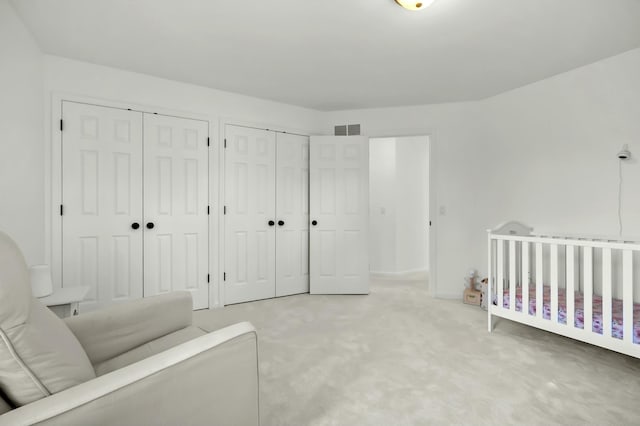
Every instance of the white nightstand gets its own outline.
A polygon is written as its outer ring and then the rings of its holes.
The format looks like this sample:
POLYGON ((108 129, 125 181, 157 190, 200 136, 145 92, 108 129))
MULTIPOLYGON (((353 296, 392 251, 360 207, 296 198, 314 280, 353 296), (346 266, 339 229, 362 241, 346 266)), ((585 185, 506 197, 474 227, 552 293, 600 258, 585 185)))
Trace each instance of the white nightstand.
POLYGON ((86 296, 90 288, 91 287, 79 287, 63 288, 55 290, 53 294, 38 299, 58 316, 61 318, 78 315, 79 311, 79 304, 86 296))

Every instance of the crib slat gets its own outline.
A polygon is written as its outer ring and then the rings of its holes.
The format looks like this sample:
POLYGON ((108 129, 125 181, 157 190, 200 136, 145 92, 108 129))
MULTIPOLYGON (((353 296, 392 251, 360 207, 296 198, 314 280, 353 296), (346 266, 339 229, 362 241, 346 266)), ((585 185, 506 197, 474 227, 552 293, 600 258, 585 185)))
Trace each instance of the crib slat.
POLYGON ((542 320, 543 316, 543 312, 544 308, 543 303, 543 248, 542 243, 536 243, 536 303, 535 301, 536 309, 536 317, 542 320))
POLYGON ((521 277, 522 287, 522 313, 528 316, 529 312, 529 242, 522 242, 521 251, 521 257, 522 273, 521 277))
POLYGON ((602 312, 603 336, 607 337, 611 337, 612 311, 612 266, 611 262, 612 258, 611 248, 602 248, 602 255, 602 312))
POLYGON ((497 240, 497 260, 496 283, 496 287, 497 303, 500 308, 504 307, 504 290, 503 286, 504 272, 504 241, 500 240, 497 240))
POLYGON ((510 310, 516 311, 516 278, 516 261, 517 263, 516 254, 516 241, 509 241, 509 292, 510 298, 509 302, 510 310))
POLYGON ((584 318, 584 330, 590 333, 592 332, 593 316, 593 311, 592 307, 593 299, 593 247, 584 247, 583 257, 584 265, 584 271, 583 275, 584 279, 584 310, 583 314, 584 318))
POLYGON ((625 342, 632 343, 634 334, 633 329, 634 322, 633 313, 633 250, 624 250, 623 253, 623 325, 623 338, 625 342))
POLYGON ((487 288, 485 296, 485 302, 487 309, 487 321, 488 331, 490 334, 493 330, 492 319, 493 297, 493 282, 495 266, 495 256, 493 248, 494 244, 490 233, 489 233, 487 246, 488 250, 487 279, 487 288))
POLYGON ((575 246, 566 246, 566 269, 567 273, 566 292, 566 309, 567 325, 573 328, 575 323, 575 246))
POLYGON ((550 298, 551 296, 550 314, 552 322, 557 323, 558 321, 558 244, 550 244, 550 272, 551 278, 550 298))

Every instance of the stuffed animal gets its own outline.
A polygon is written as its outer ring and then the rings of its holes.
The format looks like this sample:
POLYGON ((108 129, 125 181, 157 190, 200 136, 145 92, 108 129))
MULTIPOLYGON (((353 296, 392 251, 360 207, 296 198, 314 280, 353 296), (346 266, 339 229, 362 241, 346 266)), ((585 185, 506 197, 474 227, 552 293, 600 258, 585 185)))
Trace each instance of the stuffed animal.
POLYGON ((487 304, 488 298, 487 294, 488 292, 488 278, 484 278, 481 282, 481 303, 480 305, 482 309, 487 310, 488 308, 487 304))
POLYGON ((481 292, 476 289, 476 270, 471 269, 465 279, 465 289, 463 295, 463 302, 467 304, 476 305, 481 305, 481 292))

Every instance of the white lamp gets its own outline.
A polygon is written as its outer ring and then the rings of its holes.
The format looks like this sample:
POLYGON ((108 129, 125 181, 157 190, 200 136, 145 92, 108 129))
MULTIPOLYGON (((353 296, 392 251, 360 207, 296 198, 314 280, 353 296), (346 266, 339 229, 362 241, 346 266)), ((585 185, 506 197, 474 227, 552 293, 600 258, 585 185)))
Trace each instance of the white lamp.
POLYGON ((29 268, 33 297, 40 298, 51 295, 53 292, 53 286, 51 277, 51 273, 49 265, 34 265, 29 268))
POLYGON ((397 4, 408 10, 415 11, 425 9, 432 4, 436 0, 424 0, 420 1, 414 0, 394 0, 397 4))

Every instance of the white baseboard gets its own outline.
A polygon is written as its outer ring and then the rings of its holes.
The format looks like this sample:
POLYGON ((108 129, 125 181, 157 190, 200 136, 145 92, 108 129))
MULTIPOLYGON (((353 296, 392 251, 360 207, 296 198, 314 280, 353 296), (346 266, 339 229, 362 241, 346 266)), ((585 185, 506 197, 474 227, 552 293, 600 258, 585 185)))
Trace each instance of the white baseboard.
POLYGON ((427 280, 429 276, 429 271, 425 269, 414 269, 408 270, 395 272, 377 271, 370 271, 371 278, 378 279, 410 280, 427 280))
POLYGON ((438 299, 454 300, 458 300, 462 301, 462 292, 458 293, 460 294, 446 293, 437 293, 433 296, 438 299))

